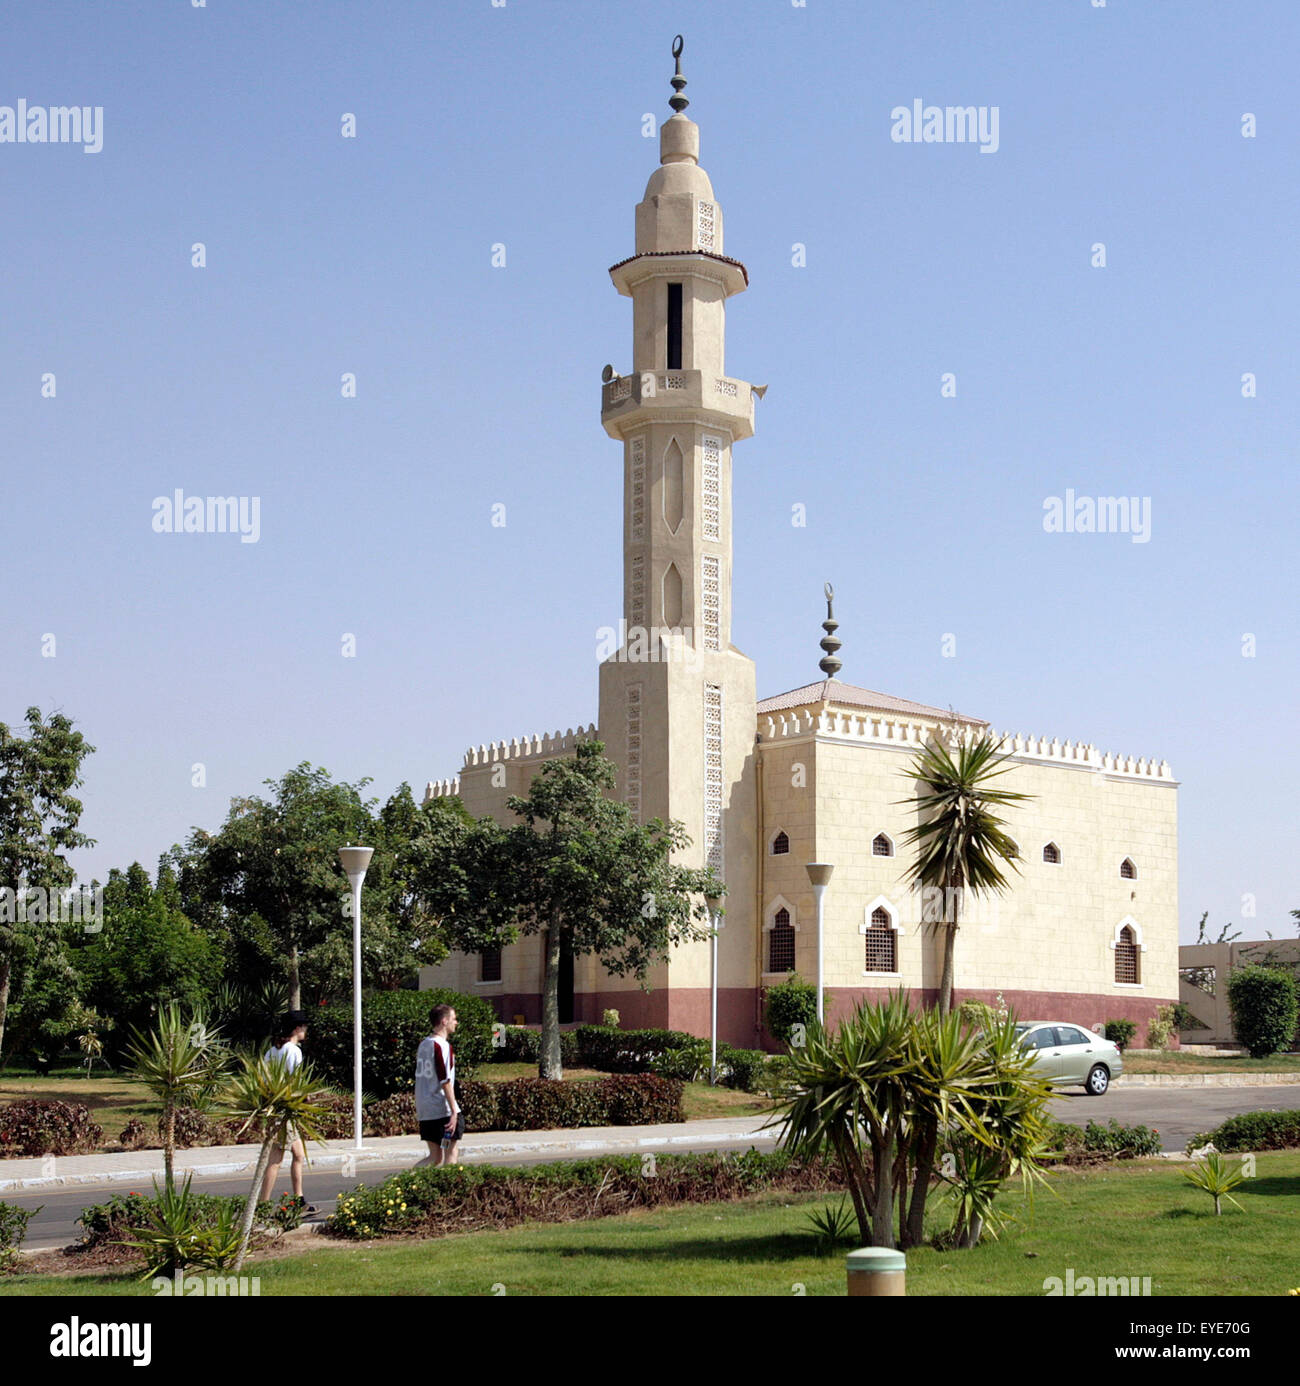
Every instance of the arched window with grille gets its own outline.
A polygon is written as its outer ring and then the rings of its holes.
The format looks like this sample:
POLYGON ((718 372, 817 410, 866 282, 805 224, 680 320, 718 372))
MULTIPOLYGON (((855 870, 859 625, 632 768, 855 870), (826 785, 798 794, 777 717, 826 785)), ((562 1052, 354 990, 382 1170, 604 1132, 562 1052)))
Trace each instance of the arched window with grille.
POLYGON ((1050 842, 1044 846, 1042 856, 1044 862, 1050 864, 1060 864, 1061 860, 1061 853, 1059 848, 1054 842, 1050 842))
POLYGON ((500 947, 483 950, 480 956, 480 980, 484 982, 498 982, 502 980, 502 951, 500 947))
POLYGON ((1115 944, 1115 967, 1114 978, 1117 983, 1134 985, 1140 983, 1140 949, 1135 931, 1131 926, 1126 925, 1121 928, 1115 944))
POLYGON ((790 853, 790 845, 788 835, 782 830, 776 835, 772 841, 771 852, 774 855, 781 855, 790 853))
POLYGON ((1120 878, 1128 880, 1134 880, 1138 877, 1136 867, 1131 859, 1125 857, 1120 866, 1120 878))
POLYGON ((883 906, 877 906, 872 910, 869 923, 863 930, 865 941, 865 971, 870 972, 897 973, 897 936, 889 910, 883 906))
POLYGON ((882 857, 893 857, 894 849, 891 839, 884 833, 880 833, 873 839, 872 846, 873 856, 882 857))
POLYGON ((792 925, 789 910, 783 907, 776 911, 769 934, 769 946, 768 971, 775 973, 793 971, 795 963, 795 931, 792 925))

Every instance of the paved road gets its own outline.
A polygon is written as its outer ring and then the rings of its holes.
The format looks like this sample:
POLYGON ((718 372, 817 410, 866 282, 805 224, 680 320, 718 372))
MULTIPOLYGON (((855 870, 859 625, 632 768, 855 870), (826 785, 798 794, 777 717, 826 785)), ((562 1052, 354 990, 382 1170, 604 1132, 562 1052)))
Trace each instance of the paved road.
MULTIPOLYGON (((1300 1090, 1296 1086, 1183 1089, 1114 1089, 1101 1099, 1066 1093, 1052 1101, 1056 1119, 1081 1125, 1092 1119, 1104 1123, 1113 1117, 1124 1124, 1147 1124, 1159 1130, 1163 1150, 1181 1152, 1190 1136, 1211 1128, 1230 1116, 1243 1111, 1300 1108, 1300 1090)), ((120 1182, 101 1186, 87 1185, 5 1195, 5 1201, 29 1208, 41 1206, 41 1211, 31 1219, 25 1246, 30 1249, 64 1246, 80 1239, 76 1219, 84 1207, 133 1188, 120 1182)), ((378 1184, 395 1170, 410 1167, 412 1159, 365 1165, 359 1177, 343 1178, 338 1171, 307 1172, 304 1189, 307 1199, 318 1207, 318 1219, 329 1215, 340 1192, 360 1182, 378 1184)), ((672 1145, 673 1153, 742 1149, 752 1144, 763 1150, 773 1148, 774 1136, 741 1143, 704 1140, 699 1143, 672 1145)), ((217 1194, 245 1194, 249 1183, 243 1175, 195 1180, 195 1189, 217 1194)), ((555 1155, 496 1156, 490 1163, 502 1165, 529 1165, 592 1156, 595 1152, 568 1152, 555 1155)), ((277 1193, 289 1191, 287 1162, 282 1169, 277 1193)), ((150 1191, 146 1179, 140 1192, 150 1191)))

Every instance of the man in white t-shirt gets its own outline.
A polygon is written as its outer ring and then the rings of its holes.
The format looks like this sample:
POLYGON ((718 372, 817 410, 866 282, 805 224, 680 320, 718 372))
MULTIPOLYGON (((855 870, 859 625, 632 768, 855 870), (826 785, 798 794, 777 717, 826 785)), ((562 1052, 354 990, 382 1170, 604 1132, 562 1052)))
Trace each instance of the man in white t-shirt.
MULTIPOLYGON (((285 1144, 289 1147, 291 1154, 291 1180, 294 1197, 303 1199, 303 1178, 305 1155, 304 1143, 290 1122, 284 1133, 284 1144, 277 1144, 272 1147, 261 1190, 261 1202, 269 1201, 283 1159, 285 1144)), ((281 1062, 289 1073, 297 1071, 304 1061, 300 1046, 307 1031, 307 1017, 303 1011, 289 1011, 280 1018, 277 1027, 278 1042, 264 1055, 267 1060, 281 1062)), ((311 1214, 315 1209, 309 1206, 305 1210, 311 1214)))
POLYGON ((431 1009, 430 1022, 432 1033, 421 1042, 417 1053, 415 1083, 416 1109, 420 1135, 428 1147, 428 1155, 414 1167, 457 1163, 459 1143, 464 1134, 464 1118, 459 1108, 455 1092, 455 1058, 451 1040, 459 1022, 454 1008, 446 1004, 438 1004, 431 1009))

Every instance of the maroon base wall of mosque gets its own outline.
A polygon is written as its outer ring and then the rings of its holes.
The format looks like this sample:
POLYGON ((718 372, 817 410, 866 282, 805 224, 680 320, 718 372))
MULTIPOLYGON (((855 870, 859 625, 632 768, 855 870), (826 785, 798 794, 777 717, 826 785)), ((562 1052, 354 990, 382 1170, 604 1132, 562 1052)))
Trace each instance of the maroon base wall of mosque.
MULTIPOLYGON (((669 1028, 708 1037, 710 1030, 710 989, 701 987, 657 989, 653 991, 605 991, 574 994, 573 1023, 599 1024, 606 1008, 618 1010, 622 1028, 669 1028)), ((1021 1019, 1064 1022, 1094 1028, 1111 1019, 1131 1019, 1137 1026, 1133 1047, 1145 1046, 1148 1025, 1160 1008, 1177 999, 1109 993, 1083 993, 1060 991, 1026 991, 1007 988, 1001 991, 1002 1002, 1021 1019)), ((761 993, 753 988, 720 988, 718 994, 718 1032, 720 1041, 744 1048, 780 1049, 762 1027, 761 993)), ((541 1023, 541 995, 536 993, 510 993, 488 998, 502 1020, 511 1024, 520 1015, 526 1025, 541 1023)), ((830 1024, 848 1015, 861 1000, 883 1000, 888 994, 888 988, 827 988, 825 1005, 830 1024)), ((958 988, 954 996, 954 1005, 970 999, 997 1006, 999 992, 958 988)), ((932 1006, 938 1003, 938 989, 921 988, 911 991, 914 1004, 932 1006)))

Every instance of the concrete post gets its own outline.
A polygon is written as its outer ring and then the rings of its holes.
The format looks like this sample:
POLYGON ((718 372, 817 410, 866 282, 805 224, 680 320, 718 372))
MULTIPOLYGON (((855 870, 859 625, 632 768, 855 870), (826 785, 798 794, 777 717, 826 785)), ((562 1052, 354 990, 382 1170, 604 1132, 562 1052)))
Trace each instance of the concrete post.
POLYGON ((901 1251, 880 1247, 872 1247, 853 1251, 847 1255, 847 1296, 906 1296, 905 1281, 906 1257, 901 1251))

